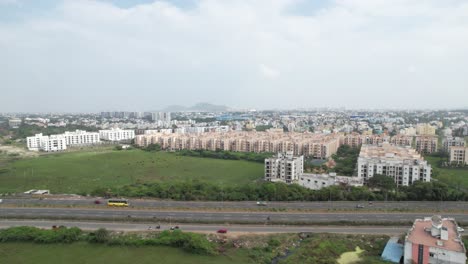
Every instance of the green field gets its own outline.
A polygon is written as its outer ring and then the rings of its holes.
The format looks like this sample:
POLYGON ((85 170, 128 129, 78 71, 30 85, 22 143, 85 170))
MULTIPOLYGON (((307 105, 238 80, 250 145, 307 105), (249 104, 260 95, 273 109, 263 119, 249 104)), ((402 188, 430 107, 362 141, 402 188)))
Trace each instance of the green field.
POLYGON ((444 158, 426 156, 425 159, 431 164, 433 172, 433 177, 453 187, 458 188, 458 187, 468 189, 468 168, 444 168, 439 166, 439 162, 447 160, 444 158))
POLYGON ((150 246, 134 247, 108 246, 83 243, 65 244, 43 244, 21 243, 0 243, 0 263, 23 264, 60 264, 64 263, 71 264, 100 264, 104 263, 121 264, 133 263, 144 264, 156 263, 167 264, 223 264, 246 263, 252 263, 244 250, 239 250, 231 254, 215 256, 204 256, 187 253, 179 249, 164 247, 148 247, 150 246))
POLYGON ((120 151, 114 150, 78 152, 45 155, 35 158, 20 159, 4 165, 4 169, 0 171, 0 193, 11 192, 23 192, 30 189, 49 189, 53 193, 76 193, 89 192, 98 187, 116 187, 141 182, 170 181, 180 181, 196 179, 224 185, 243 184, 250 183, 263 177, 263 164, 245 161, 215 159, 180 156, 174 153, 160 152, 148 152, 135 149, 133 150, 120 151))

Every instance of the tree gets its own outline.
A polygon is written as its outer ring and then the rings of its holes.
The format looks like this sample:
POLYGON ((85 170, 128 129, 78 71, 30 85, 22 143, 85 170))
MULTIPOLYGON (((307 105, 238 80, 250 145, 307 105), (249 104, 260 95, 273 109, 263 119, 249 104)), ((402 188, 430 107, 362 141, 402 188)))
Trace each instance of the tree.
POLYGON ((377 174, 375 175, 369 179, 368 184, 369 187, 373 188, 377 188, 383 191, 387 191, 394 190, 396 187, 396 185, 392 177, 377 174))

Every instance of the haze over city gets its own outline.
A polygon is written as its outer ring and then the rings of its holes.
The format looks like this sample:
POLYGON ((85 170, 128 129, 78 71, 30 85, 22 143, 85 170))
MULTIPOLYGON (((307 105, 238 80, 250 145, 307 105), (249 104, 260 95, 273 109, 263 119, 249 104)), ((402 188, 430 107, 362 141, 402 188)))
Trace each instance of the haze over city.
POLYGON ((468 95, 468 45, 468 3, 464 1, 378 1, 372 0, 350 1, 316 1, 294 0, 267 1, 42 1, 0 0, 0 62, 2 101, 0 112, 31 111, 38 112, 59 111, 64 112, 117 110, 140 111, 160 109, 174 104, 188 106, 200 102, 208 102, 226 105, 233 108, 280 109, 326 107, 369 108, 466 108, 468 95))

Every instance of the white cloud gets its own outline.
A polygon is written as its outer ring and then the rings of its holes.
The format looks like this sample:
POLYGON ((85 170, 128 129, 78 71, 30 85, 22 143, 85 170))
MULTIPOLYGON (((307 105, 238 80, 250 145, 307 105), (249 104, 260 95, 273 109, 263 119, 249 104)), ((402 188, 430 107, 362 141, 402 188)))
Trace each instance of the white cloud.
POLYGON ((7 88, 5 96, 13 99, 0 107, 0 111, 29 109, 39 109, 51 93, 73 94, 74 100, 50 107, 69 107, 86 110, 98 110, 106 104, 109 109, 139 93, 145 95, 135 104, 128 102, 128 109, 156 109, 159 105, 188 104, 198 101, 209 101, 246 107, 310 107, 311 97, 321 96, 320 106, 378 107, 382 106, 403 107, 409 104, 415 107, 466 105, 468 74, 468 3, 460 1, 407 0, 338 0, 308 16, 293 13, 291 8, 303 0, 252 0, 234 1, 200 0, 194 8, 184 9, 165 1, 158 1, 129 8, 119 8, 107 2, 89 1, 66 1, 43 15, 31 16, 16 22, 0 23, 0 70, 3 74, 2 86, 7 88), (391 92, 384 103, 372 95, 376 89, 391 92), (28 101, 23 95, 32 90, 42 91, 32 100, 28 101), (425 100, 414 102, 420 91, 419 86, 426 92, 425 100), (271 91, 269 100, 262 100, 264 88, 271 91), (439 97, 441 88, 445 91, 444 98, 439 97), (424 75, 418 70, 421 64, 424 68, 424 75), (369 95, 363 102, 363 94, 369 95), (407 97, 398 97, 403 92, 407 97))

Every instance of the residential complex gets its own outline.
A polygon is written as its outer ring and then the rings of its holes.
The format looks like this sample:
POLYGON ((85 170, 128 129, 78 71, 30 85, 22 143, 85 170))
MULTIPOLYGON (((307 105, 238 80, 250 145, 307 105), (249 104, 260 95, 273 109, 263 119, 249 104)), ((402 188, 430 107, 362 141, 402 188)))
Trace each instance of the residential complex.
POLYGON ((359 186, 363 186, 363 178, 344 176, 337 176, 336 173, 324 174, 313 174, 305 173, 300 176, 298 182, 299 185, 309 189, 315 190, 319 190, 323 188, 336 185, 353 186, 357 187, 359 186))
POLYGON ((214 151, 219 150, 242 152, 271 152, 276 153, 281 152, 292 151, 295 156, 302 155, 319 159, 326 159, 336 152, 339 146, 340 138, 340 134, 318 134, 306 132, 302 133, 296 132, 292 132, 286 133, 281 131, 273 130, 265 132, 254 132, 233 131, 227 132, 211 132, 200 134, 170 134, 158 133, 146 135, 137 135, 135 141, 138 146, 147 146, 150 144, 160 144, 162 149, 171 150, 180 150, 185 149, 196 150, 201 149, 214 151))
POLYGON ((66 140, 64 136, 63 135, 59 135, 43 136, 41 132, 40 134, 36 134, 36 135, 31 137, 27 137, 26 142, 27 140, 27 146, 29 150, 37 151, 41 150, 42 151, 50 152, 61 151, 66 149, 66 140))
POLYGON ((455 146, 459 146, 464 147, 465 145, 465 139, 461 137, 452 137, 450 136, 443 139, 443 150, 448 153, 449 152, 449 148, 455 146))
POLYGON ((440 216, 433 216, 432 218, 428 217, 421 219, 416 219, 412 227, 408 232, 405 238, 404 253, 404 264, 423 263, 434 263, 457 264, 465 264, 467 260, 466 253, 466 249, 464 245, 459 231, 460 229, 454 218, 443 218, 440 216))
POLYGON ((303 173, 304 156, 294 157, 293 152, 289 151, 285 153, 278 153, 276 157, 265 159, 265 181, 292 183, 298 181, 300 177, 303 173))
POLYGON ((89 132, 81 130, 77 130, 73 132, 70 132, 66 131, 64 134, 60 134, 65 138, 66 144, 67 146, 74 145, 87 145, 96 144, 100 143, 99 133, 95 132, 89 132))
POLYGON ((458 146, 451 146, 453 147, 449 147, 449 162, 452 164, 463 165, 467 165, 468 163, 468 147, 458 146))
POLYGON ((363 144, 372 145, 378 145, 387 142, 389 142, 395 145, 402 146, 411 146, 413 140, 413 136, 401 135, 396 135, 391 137, 387 135, 383 134, 377 135, 362 135, 358 133, 352 133, 346 135, 342 137, 341 144, 348 145, 352 147, 357 147, 363 144))
POLYGON ((428 154, 432 153, 437 152, 438 138, 435 136, 416 136, 415 145, 416 145, 416 149, 419 153, 424 154, 428 154))
POLYGON ((109 141, 115 141, 130 140, 135 138, 135 131, 133 130, 124 130, 117 128, 115 129, 113 128, 109 130, 99 130, 99 135, 101 139, 109 141))
POLYGON ((14 119, 9 119, 8 122, 9 127, 13 128, 17 128, 21 125, 22 121, 23 120, 16 118, 12 118, 14 119))
POLYGON ((372 177, 377 174, 392 177, 398 186, 407 186, 418 180, 428 182, 431 180, 431 166, 413 149, 409 147, 404 147, 392 145, 388 143, 376 146, 374 145, 362 145, 358 160, 357 168, 358 170, 358 177, 363 179, 365 183, 372 177))

